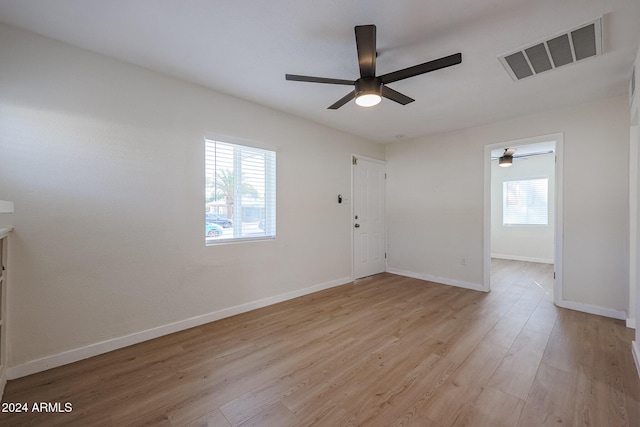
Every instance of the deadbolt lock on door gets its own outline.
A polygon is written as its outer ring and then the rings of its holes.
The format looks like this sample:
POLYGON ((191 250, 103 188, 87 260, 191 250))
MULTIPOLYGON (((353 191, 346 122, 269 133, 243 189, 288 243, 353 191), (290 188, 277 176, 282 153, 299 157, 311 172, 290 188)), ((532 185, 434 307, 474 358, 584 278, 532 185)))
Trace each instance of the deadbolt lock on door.
POLYGON ((356 223, 354 226, 355 228, 359 228, 360 226, 360 225, 356 223))

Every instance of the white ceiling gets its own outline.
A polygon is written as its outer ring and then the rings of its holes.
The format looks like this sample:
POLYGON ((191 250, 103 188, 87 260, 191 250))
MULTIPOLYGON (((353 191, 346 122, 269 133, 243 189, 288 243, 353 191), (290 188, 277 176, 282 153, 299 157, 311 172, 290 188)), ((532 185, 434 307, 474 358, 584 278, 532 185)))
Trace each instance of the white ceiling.
POLYGON ((191 0, 0 0, 0 22, 24 28, 77 46, 185 79, 232 95, 315 121, 371 140, 388 142, 478 125, 593 100, 627 93, 633 62, 640 40, 640 0, 395 0, 272 0, 268 1, 191 0), (462 64, 388 85, 417 100, 405 107, 385 99, 377 107, 363 108, 352 102, 335 111, 326 108, 352 89, 345 86, 284 81, 285 73, 349 79, 359 78, 353 26, 374 23, 377 27, 378 75, 458 52, 462 52, 462 64), (579 26, 602 16, 603 20, 604 54, 514 83, 498 60, 498 56, 579 26))

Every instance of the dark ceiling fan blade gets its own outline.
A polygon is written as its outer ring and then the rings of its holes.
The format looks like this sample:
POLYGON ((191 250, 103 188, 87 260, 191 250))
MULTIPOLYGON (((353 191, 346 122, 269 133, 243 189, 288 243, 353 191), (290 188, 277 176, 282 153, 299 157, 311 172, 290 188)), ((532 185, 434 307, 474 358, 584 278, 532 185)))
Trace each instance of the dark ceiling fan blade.
MULTIPOLYGON (((516 150, 514 149, 506 149, 509 151, 504 153, 503 157, 504 156, 511 157, 515 160, 524 160, 529 157, 555 153, 554 152, 553 150, 542 151, 538 152, 534 152, 525 154, 515 155, 514 154, 516 150)), ((491 156, 492 160, 494 160, 498 159, 503 156, 495 157, 491 156)))
POLYGON ((360 72, 361 77, 375 77, 376 65, 376 26, 374 25, 355 26, 355 34, 358 57, 360 72))
POLYGON ((386 74, 379 77, 382 81, 385 84, 401 80, 418 75, 426 73, 450 66, 456 65, 461 63, 462 57, 461 53, 457 53, 452 55, 407 68, 386 74))
POLYGON ((553 150, 549 150, 547 151, 534 153, 522 154, 517 156, 513 156, 515 160, 516 159, 524 159, 528 157, 554 153, 554 151, 553 150))
POLYGON ((384 97, 394 101, 403 105, 413 102, 415 100, 403 94, 383 85, 382 87, 381 94, 384 97))
POLYGON ((318 83, 334 84, 345 85, 354 85, 356 81, 349 80, 328 78, 308 76, 289 74, 285 75, 286 80, 292 81, 296 81, 318 83))
POLYGON ((342 98, 327 108, 330 109, 337 109, 344 105, 351 100, 355 98, 355 90, 346 95, 342 98))

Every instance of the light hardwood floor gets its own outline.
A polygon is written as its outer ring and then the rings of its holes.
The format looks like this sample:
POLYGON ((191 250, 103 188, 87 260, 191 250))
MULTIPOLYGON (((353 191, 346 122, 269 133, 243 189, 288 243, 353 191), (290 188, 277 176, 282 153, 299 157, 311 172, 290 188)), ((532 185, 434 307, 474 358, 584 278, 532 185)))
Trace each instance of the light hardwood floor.
POLYGON ((492 291, 487 294, 389 274, 383 274, 150 341, 7 383, 3 402, 71 402, 72 413, 0 414, 0 425, 138 426, 143 425, 176 426, 424 426, 428 427, 461 426, 640 426, 640 382, 629 347, 634 333, 620 321, 557 308, 551 303, 552 269, 549 265, 493 260, 492 291))

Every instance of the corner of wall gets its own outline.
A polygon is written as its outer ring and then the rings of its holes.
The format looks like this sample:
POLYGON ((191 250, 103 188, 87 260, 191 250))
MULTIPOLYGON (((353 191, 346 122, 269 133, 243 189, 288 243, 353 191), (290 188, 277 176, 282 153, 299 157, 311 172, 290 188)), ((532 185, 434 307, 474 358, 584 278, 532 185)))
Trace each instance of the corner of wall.
POLYGON ((628 317, 626 320, 626 327, 632 329, 636 329, 636 320, 637 319, 628 317))
POLYGON ((417 279, 439 284, 458 287, 478 291, 485 292, 486 290, 482 284, 469 282, 428 274, 415 272, 392 268, 387 268, 387 272, 398 275, 417 279))
POLYGON ((611 318, 621 320, 627 320, 627 314, 625 311, 613 309, 606 307, 591 304, 580 302, 572 301, 563 299, 559 301, 555 301, 555 304, 560 307, 582 312, 611 318))

